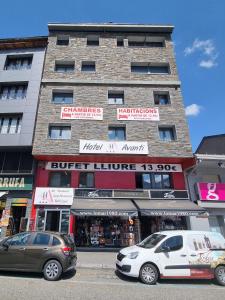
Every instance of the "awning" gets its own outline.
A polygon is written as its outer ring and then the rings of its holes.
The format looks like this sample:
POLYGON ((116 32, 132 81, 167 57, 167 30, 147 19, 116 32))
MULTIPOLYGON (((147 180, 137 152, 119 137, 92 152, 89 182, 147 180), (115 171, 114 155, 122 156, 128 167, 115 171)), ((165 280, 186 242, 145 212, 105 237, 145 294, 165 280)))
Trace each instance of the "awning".
POLYGON ((196 204, 189 200, 167 200, 163 199, 165 200, 134 200, 142 216, 194 216, 201 215, 206 213, 206 210, 196 205, 196 204))
POLYGON ((71 211, 74 215, 81 216, 108 216, 117 217, 115 216, 123 217, 121 216, 129 217, 138 216, 138 212, 136 207, 134 205, 131 200, 127 199, 107 199, 85 198, 79 199, 81 198, 75 198, 71 207, 71 211))
POLYGON ((8 194, 8 191, 1 191, 0 194, 0 198, 5 195, 8 194))

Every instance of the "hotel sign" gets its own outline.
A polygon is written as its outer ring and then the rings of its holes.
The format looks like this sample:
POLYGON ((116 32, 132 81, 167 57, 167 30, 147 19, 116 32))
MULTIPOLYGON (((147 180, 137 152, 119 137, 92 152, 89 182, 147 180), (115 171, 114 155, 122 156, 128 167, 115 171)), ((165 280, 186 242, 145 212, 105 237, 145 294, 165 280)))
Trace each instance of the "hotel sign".
POLYGON ((0 176, 0 190, 32 190, 33 177, 31 176, 19 176, 14 175, 16 176, 0 176))
POLYGON ((73 202, 74 192, 73 193, 73 188, 36 188, 34 202, 35 205, 69 205, 71 206, 73 202))
POLYGON ((77 162, 48 162, 46 165, 46 169, 49 170, 68 170, 87 171, 110 171, 137 172, 143 172, 147 171, 152 172, 182 172, 182 166, 179 164, 146 164, 124 163, 99 163, 77 162))
POLYGON ((61 119, 70 119, 68 120, 75 119, 94 120, 103 120, 103 108, 95 107, 62 107, 61 110, 61 119))
POLYGON ((133 141, 112 141, 90 140, 80 140, 80 144, 79 151, 80 153, 111 154, 147 154, 149 153, 148 148, 148 143, 145 141, 141 142, 133 141))
POLYGON ((117 108, 117 120, 127 120, 146 121, 159 121, 159 113, 158 108, 117 108))

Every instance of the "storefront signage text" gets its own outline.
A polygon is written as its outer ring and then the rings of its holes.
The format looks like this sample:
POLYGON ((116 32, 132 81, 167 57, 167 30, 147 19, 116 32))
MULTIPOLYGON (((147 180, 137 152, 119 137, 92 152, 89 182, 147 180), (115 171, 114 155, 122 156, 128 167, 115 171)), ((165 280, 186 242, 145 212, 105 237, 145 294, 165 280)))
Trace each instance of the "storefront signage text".
POLYGON ((34 202, 35 205, 67 205, 71 206, 73 202, 73 195, 74 197, 73 189, 71 188, 36 188, 34 202))
POLYGON ((144 141, 145 142, 127 141, 111 141, 91 140, 80 140, 80 145, 79 152, 82 153, 98 153, 113 154, 117 153, 118 154, 148 154, 148 143, 144 141))
POLYGON ((141 172, 146 172, 144 171, 153 172, 182 172, 182 166, 179 164, 142 164, 120 163, 94 163, 72 162, 48 162, 46 165, 46 169, 49 170, 67 170, 90 171, 118 171, 141 172))
POLYGON ((198 187, 200 199, 202 201, 225 201, 225 184, 219 183, 198 183, 198 187))
POLYGON ((84 216, 107 216, 128 217, 137 216, 137 212, 131 211, 115 210, 100 210, 102 209, 96 210, 82 210, 76 209, 75 215, 84 216))
POLYGON ((61 119, 76 119, 95 120, 103 120, 103 108, 95 107, 62 107, 61 110, 61 119))
POLYGON ((75 189, 75 193, 74 196, 77 197, 94 198, 105 198, 112 197, 112 190, 103 190, 87 189, 75 189))
POLYGON ((153 199, 188 199, 188 194, 186 190, 155 190, 151 190, 150 193, 150 197, 153 199))
POLYGON ((117 120, 137 120, 144 121, 159 121, 159 113, 158 108, 117 108, 117 120))
POLYGON ((32 190, 32 176, 22 177, 24 176, 0 176, 0 190, 32 190))

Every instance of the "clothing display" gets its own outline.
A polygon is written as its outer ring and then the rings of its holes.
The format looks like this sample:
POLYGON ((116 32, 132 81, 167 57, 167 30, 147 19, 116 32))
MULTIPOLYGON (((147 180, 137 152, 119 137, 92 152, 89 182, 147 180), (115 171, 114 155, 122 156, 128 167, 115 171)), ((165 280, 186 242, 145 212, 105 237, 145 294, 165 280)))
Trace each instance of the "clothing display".
POLYGON ((136 243, 136 229, 135 220, 130 218, 114 217, 78 217, 76 221, 75 238, 76 244, 77 246, 86 247, 123 247, 133 245, 136 243))

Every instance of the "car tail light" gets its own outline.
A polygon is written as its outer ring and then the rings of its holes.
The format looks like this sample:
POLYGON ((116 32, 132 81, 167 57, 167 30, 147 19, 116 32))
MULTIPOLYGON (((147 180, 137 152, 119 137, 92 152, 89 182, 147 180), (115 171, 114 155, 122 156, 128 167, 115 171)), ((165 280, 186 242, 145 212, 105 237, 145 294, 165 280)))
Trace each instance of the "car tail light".
POLYGON ((69 256, 71 251, 72 251, 72 248, 70 247, 65 247, 61 248, 61 249, 64 255, 69 256))

